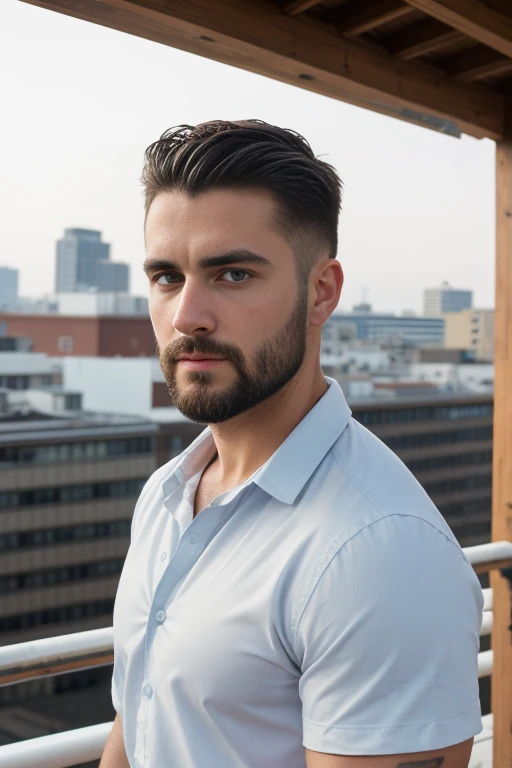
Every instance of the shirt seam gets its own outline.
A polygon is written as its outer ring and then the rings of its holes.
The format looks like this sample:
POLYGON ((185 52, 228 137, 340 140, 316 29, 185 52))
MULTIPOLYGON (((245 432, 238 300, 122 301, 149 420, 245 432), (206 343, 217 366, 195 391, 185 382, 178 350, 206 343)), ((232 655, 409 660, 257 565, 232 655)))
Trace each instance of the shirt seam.
MULTIPOLYGON (((318 577, 304 603, 299 609, 300 612, 297 621, 295 629, 291 628, 293 635, 293 648, 297 655, 296 643, 300 625, 312 596, 320 583, 325 573, 335 558, 341 551, 345 545, 369 527, 393 517, 412 517, 430 526, 445 538, 457 551, 462 557, 465 563, 472 569, 471 565, 459 546, 453 541, 441 530, 431 522, 420 516, 404 510, 401 512, 390 513, 382 515, 381 517, 366 524, 340 543, 336 538, 331 546, 330 550, 336 542, 339 546, 334 551, 318 577)), ((318 565, 314 572, 315 574, 318 569, 318 565)))
POLYGON ((331 730, 366 729, 384 729, 403 728, 412 726, 442 723, 446 721, 463 715, 469 712, 481 703, 478 698, 470 706, 465 708, 445 717, 411 722, 394 725, 373 724, 369 725, 350 724, 344 725, 330 725, 317 721, 312 720, 306 717, 302 717, 305 722, 331 730))

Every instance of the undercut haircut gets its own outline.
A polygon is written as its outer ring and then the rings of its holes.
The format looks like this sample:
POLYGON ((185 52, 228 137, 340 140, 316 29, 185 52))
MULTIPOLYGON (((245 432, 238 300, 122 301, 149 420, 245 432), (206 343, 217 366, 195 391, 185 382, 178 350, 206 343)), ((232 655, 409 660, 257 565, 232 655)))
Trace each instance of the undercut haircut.
POLYGON ((261 190, 271 194, 276 204, 275 227, 290 243, 296 256, 299 278, 307 281, 311 268, 322 251, 330 258, 336 258, 338 242, 338 220, 341 207, 342 182, 332 165, 316 158, 307 140, 294 131, 271 125, 260 120, 251 119, 239 121, 212 121, 194 126, 182 125, 166 130, 159 139, 147 148, 141 181, 144 187, 145 218, 155 197, 161 192, 175 190, 193 197, 213 189, 261 190))

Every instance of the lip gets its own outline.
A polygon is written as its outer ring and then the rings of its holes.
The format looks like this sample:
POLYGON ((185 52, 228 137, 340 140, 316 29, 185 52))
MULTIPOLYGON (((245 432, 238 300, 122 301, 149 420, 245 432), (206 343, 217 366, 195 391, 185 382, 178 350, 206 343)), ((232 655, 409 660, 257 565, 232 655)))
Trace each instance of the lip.
POLYGON ((181 363, 187 370, 204 370, 212 368, 226 361, 222 358, 205 358, 195 357, 190 357, 178 358, 178 363, 181 363))

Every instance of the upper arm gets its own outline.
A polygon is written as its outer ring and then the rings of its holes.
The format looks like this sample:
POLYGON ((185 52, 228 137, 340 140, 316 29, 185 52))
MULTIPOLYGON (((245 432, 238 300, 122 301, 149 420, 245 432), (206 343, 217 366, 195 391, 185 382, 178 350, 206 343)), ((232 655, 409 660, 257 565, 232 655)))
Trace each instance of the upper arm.
MULTIPOLYGON (((299 688, 302 705, 304 747, 313 752, 345 756, 339 766, 360 765, 348 756, 373 756, 371 765, 388 766, 390 755, 415 755, 467 741, 482 730, 477 671, 482 601, 480 583, 456 544, 427 522, 414 516, 394 515, 371 524, 345 543, 327 566, 309 598, 297 628, 295 650, 301 669, 299 688)), ((446 760, 442 768, 452 768, 446 760)))
POLYGON ((306 762, 307 768, 467 768, 471 754, 473 737, 461 743, 437 750, 404 754, 365 756, 348 756, 322 753, 306 749, 306 762))

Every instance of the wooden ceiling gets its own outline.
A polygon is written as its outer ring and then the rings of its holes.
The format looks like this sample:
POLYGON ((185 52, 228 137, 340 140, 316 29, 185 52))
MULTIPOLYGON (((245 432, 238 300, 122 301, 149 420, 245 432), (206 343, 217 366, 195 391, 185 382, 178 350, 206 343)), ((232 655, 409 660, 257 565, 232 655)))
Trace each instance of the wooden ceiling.
MULTIPOLYGON (((512 0, 24 0, 32 4, 127 32, 268 76, 363 107, 456 136, 463 132, 479 137, 502 138, 512 134, 512 0)), ((215 88, 215 81, 207 81, 207 88, 215 88)))

